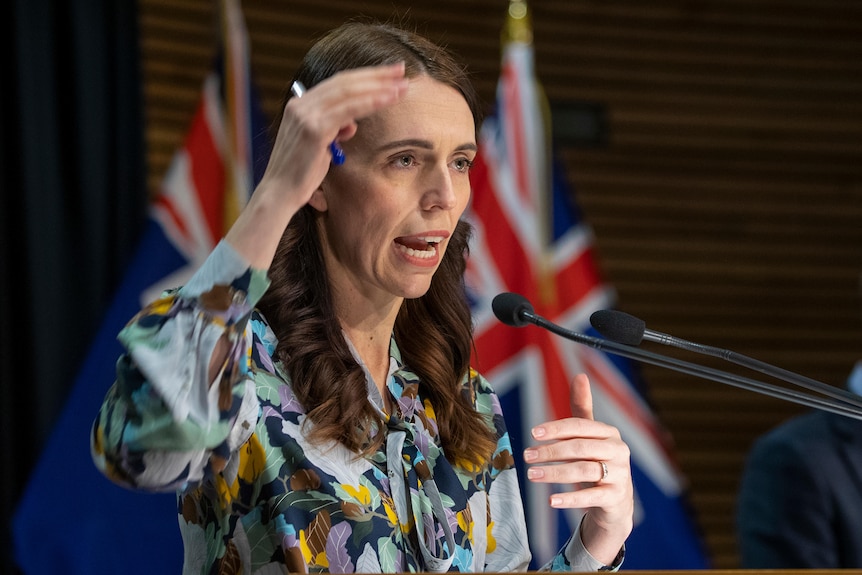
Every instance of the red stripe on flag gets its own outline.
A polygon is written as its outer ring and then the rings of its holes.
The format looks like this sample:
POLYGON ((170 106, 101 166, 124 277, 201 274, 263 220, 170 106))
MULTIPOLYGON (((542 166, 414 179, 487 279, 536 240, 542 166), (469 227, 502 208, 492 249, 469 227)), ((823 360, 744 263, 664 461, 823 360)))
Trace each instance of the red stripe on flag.
POLYGON ((473 189, 472 210, 484 224, 488 237, 487 246, 498 269, 500 277, 505 279, 507 290, 519 293, 530 299, 534 296, 533 281, 534 271, 529 259, 498 201, 481 148, 476 157, 471 172, 471 180, 473 189))
POLYGON ((568 375, 552 338, 557 337, 545 330, 541 330, 541 337, 540 348, 543 359, 545 386, 550 407, 553 411, 554 419, 563 419, 572 415, 569 388, 568 375))
MULTIPOLYGON (((600 278, 593 260, 591 250, 586 248, 556 269, 553 278, 558 298, 550 303, 542 301, 530 258, 524 249, 499 202, 490 178, 488 167, 480 152, 471 172, 474 193, 472 211, 485 223, 487 239, 486 245, 505 285, 506 290, 519 293, 532 302, 538 314, 552 320, 564 314, 600 285, 600 278)), ((551 405, 557 418, 570 416, 568 376, 549 332, 528 326, 520 331, 498 323, 476 337, 477 354, 474 359, 479 370, 487 373, 528 347, 534 346, 542 356, 544 385, 551 405)))
POLYGON ((509 133, 506 138, 508 149, 507 157, 511 163, 515 176, 518 192, 525 200, 529 201, 532 195, 531 185, 527 174, 529 165, 526 155, 525 148, 527 144, 524 127, 523 106, 518 75, 514 65, 507 61, 502 70, 501 79, 505 91, 504 108, 501 120, 509 133))
POLYGON ((543 302, 539 295, 539 287, 536 280, 537 274, 533 272, 534 263, 525 251, 495 193, 483 155, 479 153, 471 171, 471 178, 474 191, 472 210, 486 226, 487 246, 507 290, 523 295, 535 306, 537 313, 549 318, 556 317, 601 285, 601 279, 594 261, 591 246, 586 247, 570 261, 564 262, 556 269, 553 277, 557 299, 552 302, 543 302))
POLYGON ((571 416, 568 385, 568 376, 552 339, 553 334, 534 326, 529 326, 519 329, 501 324, 496 324, 476 336, 475 342, 476 353, 471 360, 475 368, 482 373, 489 373, 499 366, 509 361, 518 360, 520 353, 532 350, 541 353, 542 369, 539 377, 542 381, 550 405, 557 419, 571 416))
POLYGON ((494 323, 487 329, 476 335, 474 340, 476 351, 472 361, 477 370, 483 373, 489 373, 504 363, 511 360, 522 351, 532 345, 538 343, 536 330, 522 329, 518 330, 500 323, 494 323))
POLYGON ((158 209, 168 217, 169 217, 174 227, 182 236, 183 242, 191 242, 188 229, 183 218, 177 210, 169 196, 165 193, 161 193, 156 196, 153 202, 158 209))
POLYGON ((184 145, 189 159, 191 179, 210 233, 213 246, 221 238, 224 203, 225 175, 223 160, 212 134, 206 114, 206 101, 204 98, 197 110, 184 145))

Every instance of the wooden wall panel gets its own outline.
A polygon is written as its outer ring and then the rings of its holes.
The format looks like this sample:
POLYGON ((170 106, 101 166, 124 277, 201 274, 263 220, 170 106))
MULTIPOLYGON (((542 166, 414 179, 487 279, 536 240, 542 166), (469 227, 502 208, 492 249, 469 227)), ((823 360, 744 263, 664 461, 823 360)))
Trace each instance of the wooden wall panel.
MULTIPOLYGON (((602 271, 619 294, 619 307, 645 319, 649 327, 695 341, 725 347, 838 386, 862 352, 862 157, 862 5, 835 0, 668 0, 645 3, 637 1, 534 0, 533 8, 537 72, 551 101, 601 102, 607 112, 609 135, 605 146, 561 150, 574 191, 595 234, 602 271)), ((773 399, 645 366, 655 408, 674 437, 681 465, 690 482, 692 500, 716 568, 738 567, 733 521, 736 489, 745 454, 756 436, 802 409, 773 399)), ((254 73, 268 114, 273 117, 288 79, 313 37, 355 15, 408 21, 435 40, 445 42, 469 62, 484 100, 491 103, 499 67, 499 36, 506 0, 438 1, 426 4, 339 0, 246 0, 244 10, 251 37, 254 73)), ((154 192, 184 134, 212 59, 216 35, 214 3, 208 0, 140 0, 150 186, 154 192)))

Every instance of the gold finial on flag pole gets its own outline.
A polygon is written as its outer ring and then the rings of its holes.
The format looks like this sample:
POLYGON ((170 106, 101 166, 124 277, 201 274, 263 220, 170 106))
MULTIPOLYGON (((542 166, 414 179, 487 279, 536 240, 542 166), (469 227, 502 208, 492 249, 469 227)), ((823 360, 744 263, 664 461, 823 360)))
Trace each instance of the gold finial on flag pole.
POLYGON ((528 44, 532 43, 532 28, 528 6, 524 0, 510 0, 507 14, 508 14, 507 20, 503 30, 503 46, 508 42, 518 42, 528 44))

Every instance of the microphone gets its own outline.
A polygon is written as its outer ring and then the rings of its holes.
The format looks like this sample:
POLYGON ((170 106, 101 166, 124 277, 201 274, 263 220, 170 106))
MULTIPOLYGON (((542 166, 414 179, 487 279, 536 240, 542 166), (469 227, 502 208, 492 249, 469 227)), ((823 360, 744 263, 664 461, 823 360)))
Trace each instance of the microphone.
POLYGON ((789 383, 862 408, 862 397, 848 391, 844 390, 730 350, 692 342, 660 332, 647 329, 643 320, 622 311, 605 309, 594 312, 590 318, 590 323, 601 335, 610 340, 629 345, 637 346, 644 340, 722 359, 782 380, 789 383))
POLYGON ((524 318, 528 315, 534 315, 534 309, 527 299, 518 294, 508 292, 499 294, 492 300, 492 310, 496 317, 504 324, 515 327, 525 327, 529 322, 524 318))
POLYGON ((824 410, 862 420, 862 409, 824 398, 810 395, 797 391, 766 383, 723 371, 655 353, 611 340, 593 337, 564 328, 536 314, 534 309, 527 299, 518 294, 507 292, 496 295, 492 302, 492 309, 496 317, 504 324, 515 327, 523 327, 530 323, 570 340, 596 349, 683 373, 744 389, 806 406, 824 410))

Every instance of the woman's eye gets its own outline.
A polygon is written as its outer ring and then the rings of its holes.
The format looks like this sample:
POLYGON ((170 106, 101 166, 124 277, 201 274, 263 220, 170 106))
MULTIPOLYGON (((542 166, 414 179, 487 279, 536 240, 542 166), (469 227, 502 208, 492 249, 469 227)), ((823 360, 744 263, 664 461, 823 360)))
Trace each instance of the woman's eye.
POLYGON ((396 158, 396 164, 400 167, 409 167, 413 165, 414 161, 413 157, 408 155, 403 155, 405 156, 400 156, 396 158))
POLYGON ((473 166, 473 162, 466 158, 461 158, 460 159, 456 159, 453 163, 456 170, 461 171, 467 171, 473 166))

